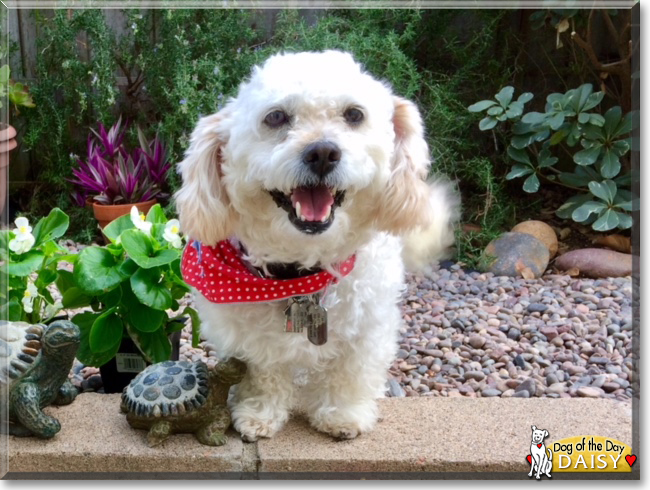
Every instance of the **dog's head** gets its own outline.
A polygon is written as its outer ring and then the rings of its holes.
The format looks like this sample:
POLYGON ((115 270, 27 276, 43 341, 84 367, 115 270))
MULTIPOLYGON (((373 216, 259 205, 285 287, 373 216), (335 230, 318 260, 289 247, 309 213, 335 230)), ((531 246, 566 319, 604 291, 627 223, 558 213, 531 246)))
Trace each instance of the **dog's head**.
POLYGON ((428 172, 429 158, 420 115, 414 104, 393 94, 388 87, 365 72, 348 53, 327 51, 276 55, 254 70, 250 80, 242 84, 237 95, 218 113, 201 119, 192 135, 190 146, 180 167, 184 182, 176 197, 182 227, 188 236, 210 245, 234 235, 245 244, 250 254, 261 261, 300 262, 306 267, 329 264, 347 258, 375 230, 403 233, 429 221, 428 188, 424 180, 428 172))
POLYGON ((536 444, 542 443, 545 438, 548 437, 549 434, 547 430, 539 429, 536 428, 536 426, 532 426, 532 441, 535 445, 536 444))

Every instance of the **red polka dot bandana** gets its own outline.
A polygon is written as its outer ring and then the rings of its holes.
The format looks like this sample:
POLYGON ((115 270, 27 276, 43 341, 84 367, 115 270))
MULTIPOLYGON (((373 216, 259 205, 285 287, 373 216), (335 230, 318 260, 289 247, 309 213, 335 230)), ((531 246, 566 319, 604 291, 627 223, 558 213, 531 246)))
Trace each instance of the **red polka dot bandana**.
MULTIPOLYGON (((322 291, 327 285, 338 282, 335 276, 324 270, 311 275, 293 279, 260 278, 249 269, 236 249, 229 241, 225 240, 214 246, 207 246, 192 240, 184 250, 182 260, 182 274, 185 281, 210 301, 216 303, 236 303, 263 302, 287 299, 291 297, 308 295, 322 291)), ((342 276, 346 275, 354 268, 355 256, 351 257, 336 267, 342 276)))

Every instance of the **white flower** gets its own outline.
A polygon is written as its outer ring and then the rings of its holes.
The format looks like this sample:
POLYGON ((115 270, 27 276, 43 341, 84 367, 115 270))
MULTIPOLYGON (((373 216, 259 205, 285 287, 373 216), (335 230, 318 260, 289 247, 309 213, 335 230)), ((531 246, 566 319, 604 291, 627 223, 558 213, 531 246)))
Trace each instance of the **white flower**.
POLYGON ((178 219, 172 219, 166 224, 163 235, 163 238, 168 242, 175 248, 182 248, 182 239, 179 234, 180 230, 179 226, 180 226, 178 219))
POLYGON ((22 302, 23 308, 26 313, 33 313, 33 303, 34 299, 38 296, 38 291, 34 284, 29 282, 23 296, 22 302))
POLYGON ((63 307, 62 302, 58 300, 53 304, 47 304, 45 308, 45 318, 51 318, 55 316, 63 307))
POLYGON ((8 245, 9 249, 18 254, 22 254, 30 250, 34 244, 35 239, 31 232, 32 228, 29 224, 27 218, 20 217, 15 220, 16 227, 13 231, 16 237, 10 241, 8 245))
POLYGON ((148 234, 150 234, 152 223, 147 221, 144 213, 139 212, 136 206, 133 206, 130 213, 131 219, 136 228, 148 234))

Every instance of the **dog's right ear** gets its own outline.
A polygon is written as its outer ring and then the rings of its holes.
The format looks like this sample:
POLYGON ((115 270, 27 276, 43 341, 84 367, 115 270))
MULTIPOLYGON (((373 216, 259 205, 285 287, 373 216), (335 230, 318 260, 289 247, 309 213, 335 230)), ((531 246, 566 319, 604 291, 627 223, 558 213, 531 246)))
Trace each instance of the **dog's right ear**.
POLYGON ((189 148, 186 150, 185 159, 178 165, 183 181, 181 188, 175 195, 176 204, 182 231, 189 237, 210 246, 229 237, 232 232, 233 214, 227 194, 222 182, 222 150, 228 138, 224 123, 229 116, 230 110, 226 108, 217 113, 200 119, 192 134, 189 148))
POLYGON ((532 427, 532 431, 538 430, 535 428, 537 427, 533 425, 532 427))

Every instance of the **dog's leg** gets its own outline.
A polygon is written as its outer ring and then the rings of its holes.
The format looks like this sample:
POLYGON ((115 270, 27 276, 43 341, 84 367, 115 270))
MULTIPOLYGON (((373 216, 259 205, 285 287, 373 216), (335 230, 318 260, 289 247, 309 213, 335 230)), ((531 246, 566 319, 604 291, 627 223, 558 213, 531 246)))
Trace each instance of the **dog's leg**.
POLYGON ((246 376, 237 387, 230 406, 234 428, 241 434, 243 440, 250 442, 256 441, 260 437, 272 437, 284 424, 287 420, 294 400, 294 390, 292 382, 292 372, 283 366, 262 369, 249 362, 246 376))
POLYGON ((304 391, 304 405, 312 426, 318 430, 327 433, 336 438, 353 439, 361 433, 372 429, 378 418, 376 399, 382 395, 385 390, 388 366, 393 352, 388 353, 386 348, 381 356, 382 346, 375 346, 375 351, 370 350, 366 351, 348 346, 325 370, 318 373, 310 374, 310 381, 304 391))

